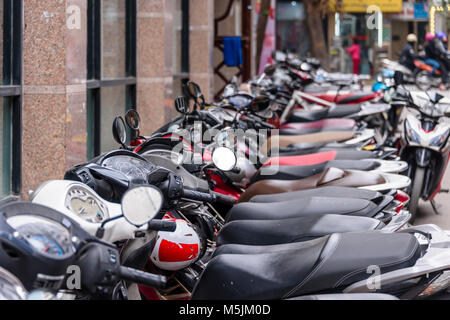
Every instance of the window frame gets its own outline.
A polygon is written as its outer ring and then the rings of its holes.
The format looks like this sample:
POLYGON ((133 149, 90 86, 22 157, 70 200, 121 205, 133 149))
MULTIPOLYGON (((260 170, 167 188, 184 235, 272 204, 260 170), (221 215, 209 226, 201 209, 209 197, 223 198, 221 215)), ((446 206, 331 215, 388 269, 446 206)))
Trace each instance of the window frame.
MULTIPOLYGON (((3 174, 2 184, 4 193, 0 196, 8 198, 20 195, 22 184, 22 95, 23 91, 22 86, 22 63, 23 29, 22 25, 23 17, 23 0, 4 0, 3 17, 3 74, 2 83, 0 86, 0 96, 3 101, 3 122, 2 127, 3 133, 3 146, 7 151, 2 153, 3 165, 8 162, 6 170, 8 174, 3 174), (9 117, 9 122, 6 128, 3 124, 9 117)), ((4 166, 1 171, 5 170, 4 166)))
POLYGON ((87 88, 87 154, 88 160, 101 154, 101 110, 102 106, 101 95, 102 88, 117 86, 125 86, 126 96, 124 103, 125 111, 136 109, 137 61, 137 0, 122 0, 126 2, 126 35, 125 44, 126 56, 125 77, 104 80, 102 77, 102 69, 101 6, 101 0, 88 0, 87 37, 87 80, 86 84, 87 88))
POLYGON ((173 74, 174 81, 176 79, 181 80, 181 93, 185 85, 189 81, 190 73, 190 5, 189 0, 179 0, 183 2, 181 2, 182 19, 181 42, 179 45, 181 46, 181 69, 179 73, 177 69, 173 74))

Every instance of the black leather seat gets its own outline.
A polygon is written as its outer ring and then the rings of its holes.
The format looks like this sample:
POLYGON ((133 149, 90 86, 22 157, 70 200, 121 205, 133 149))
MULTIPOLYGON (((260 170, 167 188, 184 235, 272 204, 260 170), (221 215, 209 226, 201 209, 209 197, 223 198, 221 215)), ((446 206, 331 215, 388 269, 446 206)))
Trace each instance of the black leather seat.
POLYGON ((241 220, 228 223, 224 226, 218 235, 216 241, 219 246, 229 244, 239 244, 260 246, 281 244, 306 241, 325 236, 333 233, 356 232, 370 231, 379 229, 385 226, 380 220, 364 217, 329 215, 315 215, 279 220, 241 220))
POLYGON ((369 217, 373 217, 380 211, 380 207, 376 204, 368 200, 358 199, 344 198, 322 197, 321 196, 308 198, 298 198, 295 200, 281 202, 265 203, 250 202, 237 204, 231 209, 227 215, 227 222, 242 220, 277 220, 327 214, 344 215, 369 217))
POLYGON ((362 109, 361 104, 354 104, 350 105, 337 105, 327 109, 310 111, 302 110, 298 110, 294 111, 287 121, 287 123, 311 122, 325 119, 338 118, 343 118, 359 113, 362 109))
POLYGON ((361 100, 367 97, 373 96, 373 92, 363 92, 361 93, 353 94, 349 96, 342 95, 337 97, 336 102, 339 104, 344 104, 353 103, 361 100))
POLYGON ((356 282, 367 279, 373 274, 367 272, 369 267, 378 266, 383 274, 396 270, 413 266, 422 253, 417 239, 412 234, 400 233, 387 234, 376 232, 360 233, 336 234, 307 242, 276 246, 263 247, 241 246, 233 246, 220 248, 222 252, 212 259, 203 273, 192 295, 192 300, 223 300, 227 299, 242 300, 251 300, 262 299, 266 300, 287 299, 327 291, 331 293, 339 293, 346 287, 356 282))
POLYGON ((279 135, 301 135, 312 134, 322 132, 344 131, 351 131, 355 129, 353 126, 339 126, 335 127, 331 126, 324 126, 326 127, 314 128, 303 129, 297 130, 299 129, 282 129, 279 131, 279 135))
POLYGON ((336 105, 335 107, 331 108, 328 114, 328 117, 333 118, 342 118, 347 116, 356 114, 362 111, 362 109, 361 104, 353 104, 351 105, 336 105))
POLYGON ((380 163, 373 161, 362 161, 340 160, 333 160, 310 166, 268 166, 264 167, 264 173, 260 170, 253 176, 250 183, 254 183, 258 181, 269 179, 274 180, 296 180, 306 178, 325 171, 329 168, 337 168, 345 170, 349 170, 370 171, 375 170, 380 167, 380 163))
POLYGON ((278 194, 270 195, 259 195, 252 198, 249 202, 264 203, 281 202, 295 200, 304 198, 319 197, 343 198, 362 199, 373 201, 379 201, 383 196, 382 194, 376 191, 343 187, 337 187, 334 186, 330 187, 326 187, 314 189, 304 190, 287 193, 278 194))

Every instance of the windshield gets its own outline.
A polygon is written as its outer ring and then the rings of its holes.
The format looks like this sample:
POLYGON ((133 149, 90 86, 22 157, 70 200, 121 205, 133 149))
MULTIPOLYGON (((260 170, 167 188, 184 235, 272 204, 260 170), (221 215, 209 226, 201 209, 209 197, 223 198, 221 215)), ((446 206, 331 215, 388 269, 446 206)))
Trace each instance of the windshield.
POLYGON ((419 111, 423 114, 429 117, 436 118, 443 117, 447 111, 450 107, 450 100, 449 103, 441 98, 444 98, 438 94, 432 92, 430 93, 420 92, 418 93, 411 93, 411 97, 415 106, 418 107, 419 111), (441 103, 437 102, 433 101, 441 101, 441 103))

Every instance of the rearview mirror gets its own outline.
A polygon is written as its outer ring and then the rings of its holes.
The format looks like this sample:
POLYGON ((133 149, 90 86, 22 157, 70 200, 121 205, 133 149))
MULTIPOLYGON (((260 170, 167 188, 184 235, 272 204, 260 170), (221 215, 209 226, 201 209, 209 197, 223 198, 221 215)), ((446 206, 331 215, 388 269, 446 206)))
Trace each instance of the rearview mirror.
POLYGON ((164 198, 160 190, 152 186, 143 186, 134 188, 126 192, 122 199, 122 211, 125 218, 128 222, 137 227, 140 227, 150 222, 162 209, 164 198))
POLYGON ((198 99, 203 97, 203 95, 199 86, 199 85, 193 82, 189 81, 187 84, 187 88, 188 92, 192 98, 198 99))
POLYGON ((124 147, 127 140, 127 136, 125 122, 122 117, 116 117, 113 123, 113 136, 116 142, 124 147))
POLYGON ((267 65, 264 70, 264 73, 269 76, 273 75, 276 69, 277 68, 273 65, 267 65))
POLYGON ((398 86, 404 83, 404 75, 403 73, 399 71, 395 71, 394 76, 394 81, 397 86, 398 86))
POLYGON ((250 104, 250 110, 256 113, 261 112, 269 108, 270 106, 271 101, 268 97, 264 96, 260 96, 253 99, 253 100, 250 104))
POLYGON ((139 131, 140 129, 141 120, 140 117, 139 113, 135 110, 129 110, 126 115, 125 119, 128 126, 135 131, 139 131))
POLYGON ((179 113, 185 115, 189 113, 189 107, 188 103, 184 97, 177 97, 174 102, 175 108, 179 113))
POLYGON ((212 158, 214 165, 219 169, 226 172, 234 169, 237 163, 237 158, 234 152, 231 150, 227 148, 223 147, 218 147, 220 148, 215 149, 213 153, 212 158))

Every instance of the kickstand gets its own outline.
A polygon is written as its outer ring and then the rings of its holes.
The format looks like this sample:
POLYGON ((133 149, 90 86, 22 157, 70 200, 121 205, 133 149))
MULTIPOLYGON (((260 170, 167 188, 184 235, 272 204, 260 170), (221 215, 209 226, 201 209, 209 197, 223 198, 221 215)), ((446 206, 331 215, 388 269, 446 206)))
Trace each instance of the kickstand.
POLYGON ((433 209, 436 215, 440 215, 442 214, 438 211, 437 206, 435 202, 435 200, 431 200, 430 202, 433 209))

